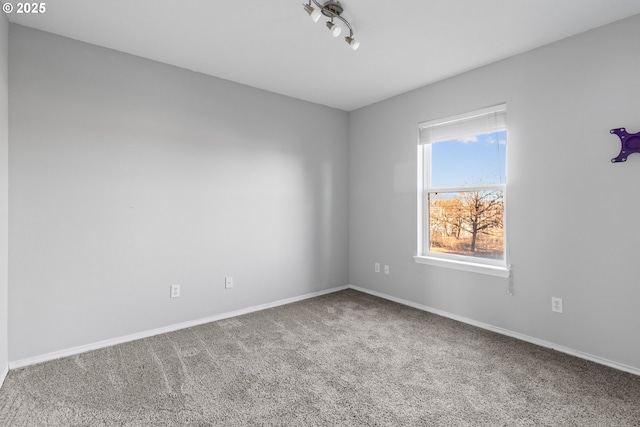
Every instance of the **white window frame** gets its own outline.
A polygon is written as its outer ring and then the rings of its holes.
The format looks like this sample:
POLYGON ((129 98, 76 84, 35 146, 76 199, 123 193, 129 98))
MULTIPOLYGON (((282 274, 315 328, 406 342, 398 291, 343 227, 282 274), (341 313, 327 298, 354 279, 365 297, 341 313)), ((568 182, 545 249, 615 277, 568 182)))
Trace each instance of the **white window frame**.
MULTIPOLYGON (((510 276, 510 267, 508 263, 508 256, 506 232, 507 217, 506 213, 507 197, 506 184, 478 185, 467 185, 451 187, 431 187, 431 143, 422 141, 419 135, 417 155, 418 165, 418 185, 417 216, 418 222, 417 253, 414 259, 417 263, 485 274, 506 278, 510 276), (485 258, 429 251, 428 247, 424 248, 425 242, 430 242, 428 223, 424 215, 428 209, 428 194, 433 192, 446 193, 477 191, 493 191, 502 191, 504 214, 503 226, 504 234, 504 258, 500 260, 485 258)), ((506 111, 506 103, 491 107, 452 117, 419 123, 418 131, 431 127, 448 123, 467 120, 471 117, 506 111)))

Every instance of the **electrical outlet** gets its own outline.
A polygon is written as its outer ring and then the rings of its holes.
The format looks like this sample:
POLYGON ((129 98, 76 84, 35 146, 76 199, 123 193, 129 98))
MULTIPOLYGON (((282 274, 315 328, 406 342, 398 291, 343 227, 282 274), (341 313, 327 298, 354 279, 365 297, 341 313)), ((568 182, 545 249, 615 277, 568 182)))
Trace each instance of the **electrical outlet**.
POLYGON ((389 275, 390 274, 390 270, 389 265, 384 265, 384 273, 385 275, 389 275))
POLYGON ((225 277, 225 289, 228 289, 233 288, 234 284, 233 283, 233 277, 229 276, 227 277, 225 277))
POLYGON ((170 298, 175 298, 180 297, 180 285, 178 284, 172 284, 170 287, 170 298))
POLYGON ((559 313, 563 313, 563 302, 562 298, 552 297, 552 311, 555 312, 559 313))
POLYGON ((374 265, 374 269, 376 273, 379 273, 380 271, 380 263, 375 263, 374 265))

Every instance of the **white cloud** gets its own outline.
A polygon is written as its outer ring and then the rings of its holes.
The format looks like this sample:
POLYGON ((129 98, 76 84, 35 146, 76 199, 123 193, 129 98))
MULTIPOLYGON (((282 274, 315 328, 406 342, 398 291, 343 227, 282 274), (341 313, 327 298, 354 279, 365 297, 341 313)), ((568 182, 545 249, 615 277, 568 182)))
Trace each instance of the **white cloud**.
POLYGON ((470 136, 468 137, 463 137, 458 139, 459 142, 466 143, 471 143, 478 142, 478 140, 477 136, 470 136))

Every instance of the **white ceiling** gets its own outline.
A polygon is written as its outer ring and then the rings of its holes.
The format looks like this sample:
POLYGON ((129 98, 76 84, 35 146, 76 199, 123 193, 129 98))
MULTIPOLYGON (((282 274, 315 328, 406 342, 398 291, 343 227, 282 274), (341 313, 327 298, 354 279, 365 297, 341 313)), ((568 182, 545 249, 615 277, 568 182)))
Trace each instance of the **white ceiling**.
POLYGON ((322 20, 314 24, 303 9, 303 0, 47 0, 45 14, 8 14, 9 20, 20 24, 293 97, 349 111, 501 59, 640 13, 640 0, 343 0, 344 17, 352 24, 356 38, 361 41, 360 49, 354 52, 344 41, 344 34, 334 40, 322 20))

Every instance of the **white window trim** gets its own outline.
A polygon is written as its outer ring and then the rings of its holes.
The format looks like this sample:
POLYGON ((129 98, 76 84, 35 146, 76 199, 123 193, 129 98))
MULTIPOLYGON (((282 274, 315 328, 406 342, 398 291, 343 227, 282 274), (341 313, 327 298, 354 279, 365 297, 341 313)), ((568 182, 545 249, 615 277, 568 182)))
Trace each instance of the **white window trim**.
MULTIPOLYGON (((417 255, 413 257, 416 263, 483 274, 506 278, 510 277, 510 268, 508 256, 506 232, 507 228, 507 219, 505 214, 504 231, 505 235, 504 244, 504 260, 481 258, 452 254, 428 252, 429 256, 425 253, 423 245, 425 240, 423 222, 424 224, 424 205, 426 192, 425 183, 425 173, 430 172, 424 170, 424 149, 430 150, 430 144, 423 144, 418 134, 417 160, 418 173, 417 180, 418 195, 417 206, 417 255)), ((451 192, 472 191, 480 189, 491 190, 499 190, 503 192, 504 200, 504 208, 506 213, 507 197, 506 184, 497 184, 495 185, 484 185, 437 188, 438 192, 451 192)), ((480 110, 473 113, 456 116, 447 120, 436 120, 419 124, 418 133, 420 133, 420 129, 433 124, 459 120, 461 118, 468 117, 474 113, 479 114, 489 111, 496 111, 507 106, 503 105, 480 110)), ((433 192, 435 188, 428 189, 433 192)))
POLYGON ((415 255, 414 259, 416 263, 471 272, 494 276, 506 278, 510 278, 510 265, 500 266, 460 260, 448 259, 443 256, 441 257, 436 257, 421 255, 415 255))

